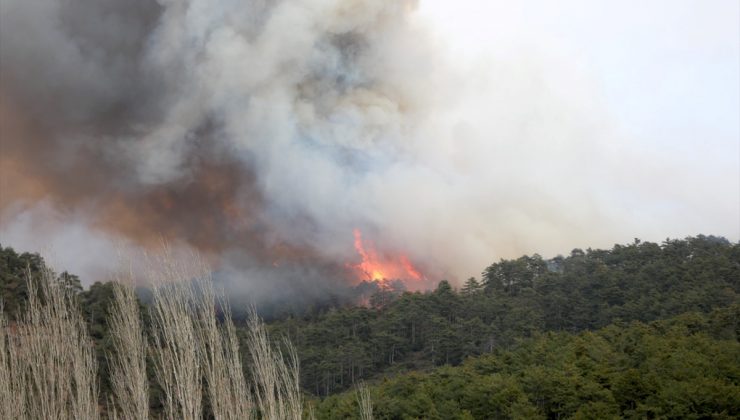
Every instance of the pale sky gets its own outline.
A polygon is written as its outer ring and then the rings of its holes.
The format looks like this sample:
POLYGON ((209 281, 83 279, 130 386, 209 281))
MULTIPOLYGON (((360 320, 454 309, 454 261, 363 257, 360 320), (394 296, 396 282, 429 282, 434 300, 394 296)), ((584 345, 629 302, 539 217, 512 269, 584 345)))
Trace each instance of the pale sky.
MULTIPOLYGON (((591 93, 605 110, 618 138, 613 147, 657 160, 656 164, 679 168, 699 186, 687 189, 692 193, 706 193, 712 207, 726 206, 719 222, 707 223, 733 240, 740 238, 740 2, 733 0, 700 0, 602 1, 572 0, 559 1, 529 0, 511 2, 478 0, 421 0, 418 19, 430 26, 441 44, 450 50, 461 66, 488 59, 504 61, 522 51, 545 57, 543 61, 563 59, 590 85, 591 93)), ((665 203, 669 212, 683 203, 679 200, 665 203)), ((676 178, 675 183, 688 182, 676 178)))
POLYGON ((223 253, 262 241, 251 236, 253 222, 270 233, 262 246, 269 250, 273 241, 311 250, 322 258, 342 264, 356 257, 352 231, 359 229, 385 253, 402 253, 429 271, 466 279, 497 259, 537 253, 549 258, 577 247, 606 248, 638 238, 653 242, 702 234, 740 240, 740 1, 736 0, 515 0, 420 0, 412 13, 396 0, 300 0, 274 3, 194 0, 184 9, 179 3, 138 0, 139 9, 114 0, 99 0, 94 8, 83 2, 6 0, 3 4, 2 93, 1 118, 17 124, 5 128, 8 179, 27 177, 0 213, 0 242, 25 250, 53 249, 61 266, 91 279, 107 268, 95 265, 122 245, 134 247, 154 231, 174 232, 184 248, 209 249, 211 243, 223 244, 223 253), (216 144, 204 166, 200 140, 216 144), (224 184, 218 200, 207 185, 216 178, 224 184), (168 207, 156 192, 179 201, 168 207), (200 224, 214 221, 212 232, 200 224), (54 158, 39 158, 38 149, 54 158))

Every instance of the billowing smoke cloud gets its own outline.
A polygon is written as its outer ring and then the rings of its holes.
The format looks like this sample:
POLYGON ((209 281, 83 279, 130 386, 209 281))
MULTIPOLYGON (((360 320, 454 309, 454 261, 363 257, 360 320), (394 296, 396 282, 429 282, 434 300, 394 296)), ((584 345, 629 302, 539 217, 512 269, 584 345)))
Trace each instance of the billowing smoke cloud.
MULTIPOLYGON (((412 3, 307 1, 297 2, 166 2, 138 1, 125 5, 112 1, 43 1, 32 4, 12 1, 3 3, 2 46, 2 178, 4 238, 9 241, 27 243, 22 237, 66 236, 53 229, 29 230, 29 218, 40 218, 47 225, 67 214, 76 226, 86 219, 90 238, 115 234, 145 246, 157 245, 162 237, 197 249, 229 267, 244 267, 244 260, 274 268, 285 264, 318 267, 334 264, 330 276, 355 257, 351 230, 371 227, 372 197, 365 195, 366 183, 400 154, 404 131, 410 129, 410 116, 422 109, 409 84, 391 80, 398 75, 392 63, 405 52, 393 44, 401 36, 409 44, 421 39, 408 30, 405 20, 412 3), (234 264, 218 260, 229 255, 234 264)), ((85 248, 96 240, 81 240, 66 246, 85 248)))
POLYGON ((120 238, 129 246, 153 246, 163 237, 208 255, 233 284, 265 296, 294 286, 317 293, 334 287, 356 256, 352 230, 358 228, 386 254, 404 253, 433 281, 445 276, 461 277, 476 273, 496 258, 534 252, 554 253, 578 245, 604 245, 642 235, 663 234, 677 219, 658 218, 664 195, 638 215, 632 205, 653 195, 641 176, 622 169, 649 159, 623 154, 614 146, 619 136, 602 107, 587 74, 560 58, 554 60, 525 49, 499 60, 482 60, 469 67, 457 67, 415 13, 416 1, 376 0, 221 1, 8 0, 2 2, 0 73, 2 152, 0 159, 3 241, 26 243, 29 236, 48 243, 54 235, 66 238, 64 247, 83 249, 120 238), (28 228, 41 220, 76 226, 71 237, 67 230, 28 228))

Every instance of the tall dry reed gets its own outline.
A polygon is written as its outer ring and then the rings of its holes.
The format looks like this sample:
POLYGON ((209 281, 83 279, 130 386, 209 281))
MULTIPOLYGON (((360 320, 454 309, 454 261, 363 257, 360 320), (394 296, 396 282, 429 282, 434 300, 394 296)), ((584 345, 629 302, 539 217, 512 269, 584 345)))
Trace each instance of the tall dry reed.
POLYGON ((151 308, 152 330, 152 340, 151 351, 156 377, 164 395, 165 418, 172 419, 194 420, 200 418, 202 414, 201 368, 198 350, 196 343, 197 335, 191 315, 193 309, 187 284, 171 283, 172 284, 156 285, 153 289, 154 302, 151 308))
POLYGON ((230 316, 230 311, 223 298, 217 302, 208 268, 196 256, 185 263, 176 262, 165 252, 152 279, 154 284, 153 293, 154 301, 152 309, 152 340, 151 353, 154 360, 157 379, 165 394, 165 413, 168 418, 195 418, 201 415, 203 408, 202 396, 208 399, 211 414, 217 419, 250 419, 256 414, 249 387, 245 381, 236 331, 230 316), (220 324, 216 317, 219 309, 223 312, 224 320, 220 324))
POLYGON ((58 281, 51 270, 45 270, 36 278, 27 270, 28 303, 26 310, 12 330, 4 322, 3 329, 3 372, 4 382, 2 393, 10 392, 10 403, 2 403, 5 418, 56 419, 96 419, 100 416, 98 410, 97 365, 93 345, 81 315, 76 297, 58 281))
POLYGON ((356 397, 358 402, 360 415, 360 420, 373 420, 373 407, 371 398, 369 390, 366 384, 362 380, 357 384, 356 391, 356 397))
MULTIPOLYGON (((204 416, 205 397, 214 419, 300 419, 303 411, 298 359, 295 349, 286 339, 280 347, 272 344, 263 322, 252 309, 247 326, 247 353, 251 358, 251 384, 245 380, 237 334, 225 300, 217 298, 206 270, 195 270, 163 259, 153 274, 153 302, 150 308, 151 332, 147 339, 131 278, 121 279, 113 285, 113 297, 108 320, 113 351, 108 354, 112 393, 108 398, 108 418, 145 419, 150 416, 148 404, 147 354, 152 359, 155 377, 163 391, 164 417, 170 419, 200 419, 204 416), (223 320, 216 318, 220 310, 223 320)), ((0 309, 0 412, 2 418, 25 419, 96 419, 100 417, 98 402, 97 366, 93 344, 87 332, 76 296, 48 270, 39 277, 27 276, 29 297, 26 311, 13 326, 9 325, 0 309)))
POLYGON ((7 419, 22 418, 23 414, 23 404, 18 402, 24 402, 24 388, 22 385, 22 376, 17 374, 20 372, 12 372, 10 368, 16 364, 11 361, 11 356, 8 342, 11 338, 11 331, 4 313, 2 302, 0 302, 0 418, 7 419))
POLYGON ((216 299, 210 279, 195 282, 196 289, 192 289, 195 302, 196 330, 198 336, 201 364, 211 410, 215 419, 243 419, 247 420, 254 417, 254 408, 250 392, 245 379, 240 356, 238 340, 230 314, 230 310, 224 299, 216 299), (223 324, 219 326, 216 317, 217 308, 222 311, 224 318, 223 324))
POLYGON ((302 414, 302 397, 300 388, 299 365, 297 354, 290 341, 284 340, 285 354, 276 346, 272 346, 264 324, 253 308, 250 312, 248 324, 248 350, 252 359, 252 374, 254 382, 254 390, 259 410, 263 418, 268 420, 289 419, 300 419, 302 414))
POLYGON ((113 294, 113 299, 109 312, 108 323, 111 342, 114 351, 108 354, 108 358, 110 369, 110 380, 113 400, 108 413, 126 419, 147 419, 149 414, 149 387, 146 369, 147 343, 139 308, 139 304, 132 282, 132 275, 126 278, 120 277, 112 284, 113 294))

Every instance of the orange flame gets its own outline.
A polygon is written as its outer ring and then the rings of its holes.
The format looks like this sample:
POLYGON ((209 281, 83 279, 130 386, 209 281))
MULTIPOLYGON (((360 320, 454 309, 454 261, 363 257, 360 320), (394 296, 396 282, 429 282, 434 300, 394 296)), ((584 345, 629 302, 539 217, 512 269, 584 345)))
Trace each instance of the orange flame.
POLYGON ((383 282, 385 280, 395 279, 404 280, 422 280, 424 277, 416 267, 415 268, 406 255, 402 254, 395 256, 380 255, 375 249, 372 243, 363 243, 362 235, 359 229, 354 229, 354 247, 361 258, 361 262, 357 264, 347 264, 352 268, 358 271, 362 276, 366 280, 383 282))

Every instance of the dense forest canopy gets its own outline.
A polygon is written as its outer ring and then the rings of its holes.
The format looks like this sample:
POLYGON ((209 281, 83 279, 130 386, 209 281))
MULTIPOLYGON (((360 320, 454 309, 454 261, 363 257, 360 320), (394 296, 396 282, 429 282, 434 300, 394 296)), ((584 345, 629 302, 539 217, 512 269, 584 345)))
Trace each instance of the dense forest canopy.
POLYGON ((327 395, 350 386, 358 377, 372 377, 378 373, 420 369, 447 364, 457 365, 467 357, 511 346, 519 340, 544 331, 580 331, 601 328, 614 322, 649 321, 666 318, 692 311, 705 312, 736 303, 740 292, 740 246, 716 237, 701 236, 682 240, 669 240, 661 244, 637 241, 627 246, 617 245, 610 250, 573 250, 569 256, 545 260, 537 255, 497 262, 486 268, 480 280, 470 279, 457 291, 443 280, 434 291, 423 293, 402 293, 382 292, 372 298, 370 307, 351 307, 335 309, 323 314, 291 318, 273 323, 273 328, 288 335, 301 350, 304 387, 318 395, 327 395))
MULTIPOLYGON (((301 384, 305 393, 317 399, 317 415, 324 418, 351 417, 357 405, 353 392, 341 395, 361 381, 369 381, 378 418, 480 418, 493 417, 591 418, 663 416, 671 418, 699 418, 701 413, 727 419, 740 414, 738 395, 740 352, 738 345, 738 294, 740 290, 740 245, 715 236, 700 236, 657 243, 636 241, 607 250, 575 249, 568 255, 547 259, 534 255, 496 262, 485 268, 480 278, 470 278, 457 287, 444 280, 433 291, 412 293, 392 288, 378 288, 365 305, 340 305, 290 313, 268 324, 272 337, 288 337, 296 347, 301 367, 301 384)), ((111 346, 107 322, 112 293, 111 283, 96 283, 83 291, 78 277, 65 272, 57 276, 77 295, 98 353, 101 396, 108 392, 106 351, 111 346)), ((4 310, 12 322, 27 296, 25 274, 36 275, 45 267, 41 256, 0 247, 0 285, 4 310)), ((237 332, 244 339, 247 331, 237 318, 237 332)), ((245 308, 232 301, 236 313, 245 308)))
MULTIPOLYGON (((598 330, 576 334, 561 332, 541 333, 507 348, 499 348, 485 355, 469 359, 459 367, 440 367, 427 373, 411 372, 378 382, 370 391, 376 405, 375 414, 380 418, 465 419, 506 418, 551 419, 562 418, 591 419, 644 418, 694 419, 703 418, 730 419, 740 415, 740 346, 737 327, 740 308, 736 305, 705 314, 691 313, 647 324, 639 322, 626 323, 620 322, 598 330)), ((327 419, 352 418, 357 409, 353 392, 327 398, 318 405, 318 417, 327 419)))

